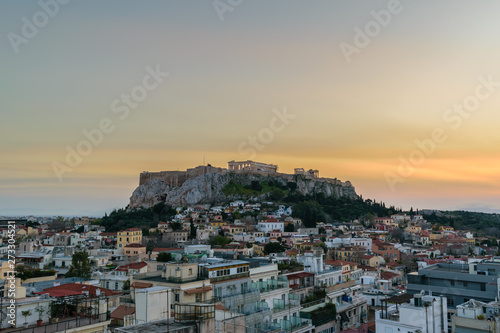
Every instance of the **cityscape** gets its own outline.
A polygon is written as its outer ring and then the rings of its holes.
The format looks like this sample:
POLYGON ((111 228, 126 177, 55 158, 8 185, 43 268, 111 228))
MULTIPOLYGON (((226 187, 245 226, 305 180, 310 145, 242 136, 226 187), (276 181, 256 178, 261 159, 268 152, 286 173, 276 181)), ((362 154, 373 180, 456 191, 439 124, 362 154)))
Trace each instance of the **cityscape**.
POLYGON ((147 1, 21 0, 0 2, 0 21, 2 70, 0 152, 0 332, 17 333, 500 333, 500 181, 498 164, 500 83, 498 38, 500 2, 374 0, 357 2, 284 0, 147 1))

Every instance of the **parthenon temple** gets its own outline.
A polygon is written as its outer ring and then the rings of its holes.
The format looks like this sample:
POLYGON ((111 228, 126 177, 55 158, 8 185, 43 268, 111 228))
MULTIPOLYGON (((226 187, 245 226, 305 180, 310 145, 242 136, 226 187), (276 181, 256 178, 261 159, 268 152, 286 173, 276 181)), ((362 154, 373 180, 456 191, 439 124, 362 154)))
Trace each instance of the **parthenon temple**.
POLYGON ((275 165, 262 163, 249 160, 245 161, 241 161, 237 162, 233 160, 228 162, 228 169, 234 171, 261 171, 266 172, 273 173, 277 172, 279 166, 275 165))

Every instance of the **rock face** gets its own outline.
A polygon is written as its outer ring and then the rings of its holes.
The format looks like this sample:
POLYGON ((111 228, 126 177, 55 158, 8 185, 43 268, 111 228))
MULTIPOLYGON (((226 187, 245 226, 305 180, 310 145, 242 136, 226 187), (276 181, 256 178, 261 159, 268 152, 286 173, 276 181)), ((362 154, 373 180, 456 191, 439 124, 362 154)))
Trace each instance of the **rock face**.
MULTIPOLYGON (((285 186, 290 181, 281 177, 269 176, 264 176, 256 174, 240 174, 230 173, 224 174, 212 173, 208 173, 187 180, 182 185, 177 187, 168 185, 163 181, 159 179, 153 179, 141 185, 135 189, 130 199, 129 209, 142 208, 149 208, 160 202, 164 202, 172 207, 201 204, 216 204, 243 198, 248 199, 256 198, 259 199, 265 199, 268 193, 264 193, 253 197, 239 193, 235 193, 227 190, 228 184, 235 184, 244 186, 249 185, 254 181, 266 181, 285 186)), ((356 198, 358 197, 353 186, 348 182, 341 184, 331 182, 319 179, 306 179, 299 176, 293 181, 297 184, 296 191, 304 195, 310 195, 318 193, 323 193, 327 196, 356 198)))

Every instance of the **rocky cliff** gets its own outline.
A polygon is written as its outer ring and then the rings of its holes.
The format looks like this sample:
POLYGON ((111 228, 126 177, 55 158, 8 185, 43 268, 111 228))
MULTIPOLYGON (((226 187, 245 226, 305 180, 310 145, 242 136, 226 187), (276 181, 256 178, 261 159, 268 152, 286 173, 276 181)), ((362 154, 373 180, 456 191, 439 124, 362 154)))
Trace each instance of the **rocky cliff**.
POLYGON ((327 196, 357 198, 355 188, 348 182, 341 184, 322 179, 309 179, 299 176, 295 176, 292 182, 282 177, 266 176, 255 174, 238 174, 230 172, 225 174, 209 173, 188 179, 180 186, 171 186, 159 179, 153 179, 137 187, 130 198, 129 209, 142 208, 148 208, 160 202, 164 202, 172 207, 199 204, 216 204, 242 198, 247 199, 256 198, 265 200, 274 189, 281 189, 281 193, 288 193, 293 190, 305 195, 310 195, 318 193, 323 193, 327 196), (261 191, 248 189, 252 183, 267 184, 261 191), (288 186, 292 188, 284 191, 288 186), (269 184, 273 184, 270 188, 269 184))

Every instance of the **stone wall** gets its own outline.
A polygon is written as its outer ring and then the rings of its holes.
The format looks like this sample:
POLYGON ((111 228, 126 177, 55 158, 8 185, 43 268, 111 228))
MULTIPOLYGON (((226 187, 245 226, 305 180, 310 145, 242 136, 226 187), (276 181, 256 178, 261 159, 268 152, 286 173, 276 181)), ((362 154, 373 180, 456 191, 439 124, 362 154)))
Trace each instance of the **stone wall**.
POLYGON ((289 174, 276 172, 278 166, 250 161, 242 162, 228 161, 229 169, 218 167, 214 167, 210 165, 204 166, 198 166, 194 168, 190 168, 185 171, 171 171, 149 172, 145 171, 140 174, 140 178, 139 185, 142 185, 152 180, 157 179, 161 180, 171 187, 178 187, 180 186, 189 179, 209 173, 225 174, 229 172, 232 172, 240 174, 252 174, 264 176, 269 176, 280 177, 291 182, 295 181, 295 177, 298 175, 304 178, 346 187, 352 187, 350 181, 342 182, 336 178, 319 178, 319 172, 316 170, 302 171, 305 169, 295 169, 295 174, 289 174), (238 170, 235 165, 241 165, 245 166, 238 170), (259 166, 269 166, 269 168, 264 168, 259 166), (259 168, 253 167, 253 166, 258 164, 259 168))

